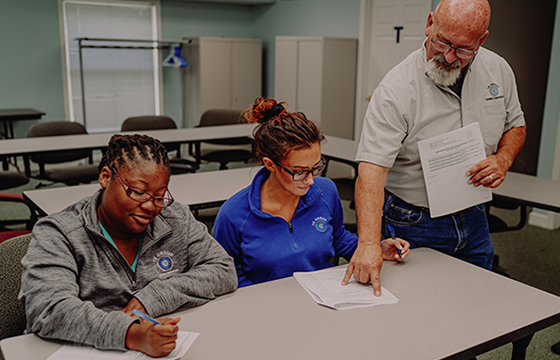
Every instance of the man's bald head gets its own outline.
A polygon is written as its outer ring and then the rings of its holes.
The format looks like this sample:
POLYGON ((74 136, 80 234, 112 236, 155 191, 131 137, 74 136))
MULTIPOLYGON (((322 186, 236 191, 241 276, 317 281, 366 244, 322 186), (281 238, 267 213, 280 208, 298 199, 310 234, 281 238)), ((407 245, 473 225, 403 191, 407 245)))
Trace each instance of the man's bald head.
POLYGON ((490 6, 487 0, 441 0, 434 13, 435 17, 434 21, 436 26, 441 27, 443 31, 448 30, 451 26, 456 31, 460 31, 476 39, 480 38, 486 33, 489 24, 491 11, 490 6))

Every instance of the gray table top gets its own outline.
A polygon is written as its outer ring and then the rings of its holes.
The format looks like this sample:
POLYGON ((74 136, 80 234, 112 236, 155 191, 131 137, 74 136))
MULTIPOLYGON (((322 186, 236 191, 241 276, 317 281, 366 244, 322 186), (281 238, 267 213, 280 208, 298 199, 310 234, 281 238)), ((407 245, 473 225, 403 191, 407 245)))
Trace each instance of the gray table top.
POLYGON ((44 112, 29 108, 15 108, 13 109, 0 109, 0 121, 24 120, 28 120, 39 119, 46 113, 44 112))
MULTIPOLYGON (((251 183, 252 179, 261 166, 217 171, 193 173, 171 176, 169 187, 171 193, 175 200, 195 208, 211 204, 218 204, 226 200, 237 192, 251 183)), ((91 195, 101 187, 98 183, 94 184, 23 191, 24 197, 34 204, 42 215, 48 215, 59 211, 83 198, 91 195)))
POLYGON ((560 212, 560 182, 554 180, 539 178, 535 176, 512 172, 508 172, 505 181, 497 188, 493 190, 493 195, 518 203, 551 211, 560 212))
MULTIPOLYGON (((201 333, 184 358, 189 360, 210 359, 385 359, 439 359, 443 358, 466 359, 525 336, 560 321, 560 298, 523 284, 429 249, 414 249, 402 265, 387 261, 382 268, 382 284, 400 300, 397 304, 338 311, 317 305, 292 277, 241 289, 212 301, 200 307, 176 312, 181 316, 180 330, 201 333)), ((3 339, 0 344, 6 360, 45 359, 60 346, 54 342, 42 340, 33 334, 3 339)))
MULTIPOLYGON (((89 149, 98 149, 106 147, 111 137, 114 133, 96 133, 94 134, 88 134, 42 137, 14 139, 7 139, 0 142, 0 155, 11 156, 17 156, 42 152, 48 152, 64 150, 89 149)), ((255 124, 237 124, 235 125, 229 125, 195 128, 160 130, 117 132, 120 134, 132 134, 137 133, 146 134, 160 140, 162 143, 182 143, 198 141, 221 139, 238 137, 251 136, 255 124)))

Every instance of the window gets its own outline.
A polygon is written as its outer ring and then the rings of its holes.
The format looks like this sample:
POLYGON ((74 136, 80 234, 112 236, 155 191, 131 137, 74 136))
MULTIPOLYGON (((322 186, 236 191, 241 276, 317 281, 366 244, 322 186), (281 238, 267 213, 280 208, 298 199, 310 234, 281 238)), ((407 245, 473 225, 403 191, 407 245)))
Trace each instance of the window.
POLYGON ((161 83, 161 70, 158 50, 153 48, 157 43, 142 43, 126 41, 82 41, 82 54, 80 63, 79 38, 142 40, 154 40, 159 39, 160 18, 159 3, 90 1, 82 0, 60 0, 64 50, 65 85, 67 118, 85 125, 89 132, 101 132, 118 131, 124 118, 137 115, 160 115, 162 106, 161 83), (143 47, 149 49, 137 49, 143 47))

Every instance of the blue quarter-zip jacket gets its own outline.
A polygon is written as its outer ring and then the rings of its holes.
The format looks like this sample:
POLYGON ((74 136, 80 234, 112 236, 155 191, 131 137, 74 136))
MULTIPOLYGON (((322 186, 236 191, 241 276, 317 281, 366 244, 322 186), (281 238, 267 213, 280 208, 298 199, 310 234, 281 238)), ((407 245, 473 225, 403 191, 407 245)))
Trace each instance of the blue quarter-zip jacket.
POLYGON ((224 203, 220 209, 214 227, 214 237, 234 259, 240 287, 291 276, 295 271, 313 271, 333 266, 329 260, 335 256, 341 256, 349 260, 357 247, 358 237, 345 229, 343 225, 343 210, 335 184, 328 178, 316 177, 307 194, 301 197, 293 217, 289 223, 282 218, 261 211, 261 186, 271 173, 263 167, 254 178, 250 186, 240 191, 224 203))

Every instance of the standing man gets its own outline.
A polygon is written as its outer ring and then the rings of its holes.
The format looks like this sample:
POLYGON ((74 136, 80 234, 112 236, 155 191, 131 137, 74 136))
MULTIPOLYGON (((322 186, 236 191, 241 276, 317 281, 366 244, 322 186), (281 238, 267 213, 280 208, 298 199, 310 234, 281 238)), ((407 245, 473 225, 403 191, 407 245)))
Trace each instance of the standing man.
POLYGON ((430 247, 485 268, 491 269, 494 252, 483 204, 449 215, 433 218, 429 214, 427 194, 418 150, 417 142, 478 122, 482 131, 487 158, 468 169, 465 179, 470 185, 494 188, 501 184, 525 140, 525 122, 519 101, 513 71, 504 59, 481 46, 489 32, 490 8, 487 0, 442 0, 434 12, 429 13, 425 33, 427 38, 421 48, 411 54, 388 73, 373 93, 365 118, 357 159, 360 163, 355 197, 359 232, 359 245, 349 265, 343 284, 353 275, 356 280, 365 283, 371 280, 376 295, 380 295, 380 282, 379 275, 382 264, 380 239, 392 236, 386 224, 390 223, 396 236, 406 240, 414 247, 430 247))

